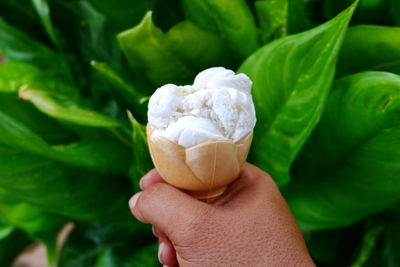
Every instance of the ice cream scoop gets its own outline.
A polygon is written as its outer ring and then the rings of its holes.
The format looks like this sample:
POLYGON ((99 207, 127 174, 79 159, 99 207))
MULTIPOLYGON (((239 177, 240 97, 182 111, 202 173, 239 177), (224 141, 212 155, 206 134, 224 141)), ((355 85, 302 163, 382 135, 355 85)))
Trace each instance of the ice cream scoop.
POLYGON ((252 135, 256 120, 254 107, 251 95, 252 81, 244 74, 237 74, 220 66, 202 71, 196 77, 193 85, 180 86, 168 84, 157 89, 149 101, 147 136, 150 152, 154 164, 162 177, 169 183, 190 193, 194 196, 201 199, 214 199, 223 193, 227 185, 239 176, 241 167, 245 161, 251 144, 252 135))

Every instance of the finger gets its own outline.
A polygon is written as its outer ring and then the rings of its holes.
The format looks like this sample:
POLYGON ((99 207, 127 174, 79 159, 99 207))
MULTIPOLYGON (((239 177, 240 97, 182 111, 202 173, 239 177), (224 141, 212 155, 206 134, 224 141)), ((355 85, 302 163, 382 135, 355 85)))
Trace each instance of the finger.
POLYGON ((160 263, 164 264, 165 265, 173 267, 174 266, 178 266, 177 258, 176 256, 176 252, 171 242, 167 239, 159 239, 159 243, 158 256, 160 263))
POLYGON ((155 236, 159 238, 167 238, 167 237, 164 232, 163 233, 160 229, 153 225, 152 227, 152 231, 155 236))
POLYGON ((139 182, 139 185, 142 190, 146 189, 147 188, 151 185, 157 183, 165 182, 161 176, 160 176, 158 172, 155 168, 151 170, 144 176, 143 176, 139 182))
POLYGON ((223 195, 213 205, 226 206, 234 206, 232 207, 242 206, 247 203, 253 201, 258 197, 267 198, 271 201, 274 200, 277 196, 281 196, 278 188, 275 183, 269 175, 265 172, 253 165, 248 163, 245 163, 242 168, 239 178, 232 183, 227 189, 223 195))
POLYGON ((150 186, 142 192, 135 194, 129 202, 132 213, 137 219, 145 223, 150 223, 154 225, 172 239, 173 238, 172 234, 179 234, 179 230, 183 229, 190 224, 199 220, 208 213, 211 208, 209 205, 193 198, 185 193, 165 183, 157 183, 150 186))

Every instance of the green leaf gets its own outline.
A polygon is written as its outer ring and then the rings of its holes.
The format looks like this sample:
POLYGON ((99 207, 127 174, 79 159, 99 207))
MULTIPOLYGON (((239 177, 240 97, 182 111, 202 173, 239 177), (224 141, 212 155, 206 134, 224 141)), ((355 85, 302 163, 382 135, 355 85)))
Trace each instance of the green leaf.
POLYGON ((23 250, 32 241, 28 239, 28 238, 23 232, 16 230, 14 230, 8 235, 2 238, 0 238, 0 265, 3 266, 11 266, 11 265, 14 260, 23 250))
POLYGON ((371 227, 365 234, 357 255, 357 256, 354 261, 351 265, 351 267, 362 267, 366 263, 372 252, 377 242, 376 242, 379 237, 383 231, 385 226, 381 225, 376 225, 378 226, 371 227))
MULTIPOLYGON (((138 258, 137 253, 138 255, 142 248, 146 248, 148 244, 152 243, 156 240, 152 236, 150 228, 132 218, 131 222, 124 224, 106 224, 102 223, 78 224, 67 241, 62 251, 59 263, 59 267, 83 267, 102 266, 106 267, 115 265, 126 267, 130 266, 134 267, 143 265, 130 265, 129 262, 133 259, 138 258)), ((151 255, 151 259, 158 261, 156 252, 151 255)), ((146 258, 137 262, 142 263, 150 262, 146 258)), ((148 267, 153 265, 144 265, 148 267)), ((141 255, 145 255, 143 252, 141 255)))
POLYGON ((0 92, 5 93, 17 93, 21 87, 27 86, 33 84, 40 84, 40 86, 46 88, 46 90, 65 94, 73 98, 79 98, 79 93, 72 83, 58 70, 53 70, 43 71, 33 64, 15 61, 0 64, 0 92))
POLYGON ((304 229, 324 229, 340 227, 357 222, 366 217, 400 203, 400 175, 400 77, 393 74, 381 72, 366 72, 348 76, 336 81, 320 123, 310 138, 296 161, 293 170, 295 177, 294 193, 288 194, 287 199, 292 210, 300 225, 304 229))
POLYGON ((4 114, 0 114, 0 163, 0 187, 4 188, 14 196, 40 206, 50 211, 67 216, 85 220, 92 219, 113 220, 117 221, 123 219, 129 218, 126 203, 130 194, 129 189, 126 185, 126 181, 117 176, 111 176, 111 173, 117 173, 126 172, 130 161, 130 152, 120 144, 106 140, 89 140, 74 144, 52 147, 19 122, 4 114), (112 202, 113 206, 107 206, 112 202))
POLYGON ((21 150, 52 160, 55 160, 72 166, 85 168, 90 170, 94 170, 103 173, 120 173, 127 169, 129 162, 129 151, 122 145, 113 141, 107 140, 87 140, 80 142, 63 145, 51 146, 40 137, 31 131, 22 124, 15 120, 0 112, 0 127, 2 134, 0 137, 0 143, 21 150))
POLYGON ((65 127, 60 124, 55 120, 46 116, 35 108, 29 103, 25 101, 18 99, 15 93, 2 93, 0 88, 0 111, 9 116, 21 122, 32 131, 43 138, 43 139, 50 144, 57 144, 68 143, 76 141, 77 137, 71 130, 65 127))
POLYGON ((245 0, 182 0, 183 8, 186 18, 194 22, 203 28, 217 32, 224 40, 233 52, 236 59, 242 60, 248 56, 260 46, 260 42, 254 18, 248 5, 245 0))
POLYGON ((125 178, 114 175, 102 175, 98 173, 68 166, 30 154, 26 152, 0 145, 0 187, 6 190, 15 197, 38 206, 48 211, 75 219, 84 220, 121 221, 131 220, 127 206, 127 201, 132 193, 125 178))
POLYGON ((0 214, 6 219, 8 223, 18 228, 28 234, 34 240, 45 243, 47 248, 48 258, 50 262, 54 262, 56 251, 56 239, 58 234, 62 227, 66 222, 64 218, 51 214, 40 209, 33 205, 23 202, 16 198, 11 194, 0 188, 0 214))
POLYGON ((127 146, 131 146, 129 138, 130 133, 129 129, 121 122, 102 113, 94 110, 86 106, 79 99, 70 97, 62 93, 48 91, 46 86, 40 84, 23 86, 19 91, 19 98, 30 102, 39 110, 45 114, 53 118, 66 123, 75 131, 84 136, 90 136, 90 137, 98 135, 102 138, 100 129, 108 130, 106 131, 127 146), (87 128, 97 129, 94 133, 87 128))
POLYGON ((47 0, 31 0, 37 12, 44 27, 52 42, 57 46, 59 46, 59 40, 58 42, 56 31, 53 26, 50 15, 49 6, 47 0))
POLYGON ((377 70, 393 72, 393 73, 400 74, 400 27, 392 27, 368 25, 361 25, 359 26, 350 27, 343 42, 343 46, 339 55, 337 69, 337 77, 368 70, 377 70))
POLYGON ((383 231, 377 239, 375 243, 374 249, 371 254, 366 261, 364 261, 362 266, 369 266, 373 267, 388 266, 392 267, 399 266, 400 262, 400 256, 398 252, 400 248, 399 245, 400 236, 400 232, 399 221, 393 218, 390 217, 386 218, 385 227, 383 231))
POLYGON ((19 97, 30 102, 34 105, 41 111, 51 117, 74 124, 92 127, 98 127, 113 128, 122 126, 119 122, 107 116, 95 111, 82 107, 71 99, 66 98, 64 95, 50 92, 43 90, 37 89, 33 86, 25 86, 20 89, 19 93, 19 97))
POLYGON ((155 26, 152 20, 152 13, 150 10, 145 16, 139 25, 132 28, 121 33, 117 36, 120 46, 128 60, 132 69, 138 73, 143 73, 156 87, 169 82, 182 83, 191 81, 198 71, 208 67, 220 64, 226 65, 229 60, 229 56, 220 38, 214 34, 206 31, 187 21, 179 23, 165 33, 155 26))
POLYGON ((95 267, 119 267, 122 265, 120 261, 111 248, 108 248, 101 254, 97 261, 95 265, 95 267))
POLYGON ((89 0, 90 4, 104 15, 109 20, 113 23, 117 25, 119 29, 123 29, 134 25, 139 22, 142 17, 151 6, 151 0, 136 0, 132 1, 126 0, 104 0, 100 1, 94 0, 89 0))
POLYGON ((260 33, 262 42, 266 43, 273 40, 287 35, 287 22, 288 4, 288 0, 259 0, 255 2, 255 8, 260 26, 260 33))
POLYGON ((1 216, 0 217, 0 240, 4 239, 5 238, 11 234, 15 229, 12 225, 10 225, 4 221, 6 220, 1 216))
POLYGON ((308 232, 303 232, 303 236, 307 246, 307 248, 311 256, 319 267, 318 263, 325 263, 323 264, 333 263, 334 260, 340 258, 339 253, 339 248, 343 248, 341 246, 342 232, 337 229, 333 230, 318 231, 308 232))
MULTIPOLYGON (((288 0, 287 31, 291 34, 298 33, 309 29, 316 26, 316 23, 311 20, 310 16, 310 12, 307 7, 306 4, 312 1, 304 0, 288 0)), ((335 12, 333 16, 328 19, 334 18, 334 16, 354 2, 353 0, 349 0, 351 1, 335 12)))
POLYGON ((35 67, 33 65, 21 62, 7 62, 9 63, 0 64, 0 92, 7 93, 14 93, 18 92, 19 88, 24 85, 30 83, 39 75, 40 71, 35 67))
POLYGON ((375 265, 377 266, 382 263, 386 266, 398 266, 400 263, 400 256, 398 252, 399 251, 400 229, 398 223, 396 224, 390 224, 384 234, 384 244, 382 250, 382 255, 380 261, 375 265))
POLYGON ((60 71, 65 70, 65 66, 62 58, 56 53, 48 47, 32 39, 28 35, 6 23, 0 16, 0 54, 3 54, 8 61, 22 61, 35 64, 38 67, 49 68, 60 71))
POLYGON ((140 178, 146 174, 153 166, 149 151, 147 144, 146 133, 146 128, 135 120, 135 118, 129 113, 128 113, 132 126, 132 138, 134 146, 134 153, 132 161, 131 169, 130 170, 129 175, 134 185, 136 191, 140 191, 139 184, 140 178))
MULTIPOLYGON (((19 90, 18 95, 20 99, 27 100, 43 113, 63 123, 68 123, 68 126, 78 133, 85 136, 93 136, 87 128, 93 127, 106 129, 110 133, 116 138, 130 147, 130 142, 127 138, 130 133, 128 129, 119 121, 87 107, 80 98, 77 90, 62 77, 41 71, 32 65, 21 62, 9 62, 0 66, 0 93, 4 92, 11 94, 0 99, 0 103, 3 103, 0 109, 7 114, 22 120, 34 130, 38 133, 43 133, 45 137, 53 139, 55 134, 56 140, 71 140, 72 134, 70 130, 63 128, 60 135, 61 126, 55 121, 52 121, 34 110, 32 114, 26 112, 33 111, 32 107, 17 100, 17 96, 16 91, 19 90), (47 125, 48 129, 37 127, 41 125, 47 125), (37 121, 33 120, 37 117, 37 121)), ((99 138, 104 138, 98 130, 95 134, 99 138)))
MULTIPOLYGON (((352 24, 373 24, 388 25, 392 26, 396 25, 399 26, 398 13, 400 6, 398 0, 362 0, 359 5, 354 15, 352 20, 352 24)), ((339 11, 347 6, 352 3, 352 0, 323 0, 321 4, 322 9, 322 13, 325 19, 329 19, 335 15, 339 11)))
POLYGON ((108 81, 110 85, 108 88, 110 92, 117 100, 123 106, 130 109, 134 115, 138 117, 143 121, 147 121, 147 104, 145 107, 144 104, 148 101, 149 97, 143 95, 137 88, 133 86, 118 73, 112 67, 107 64, 102 62, 92 61, 91 63, 92 67, 108 81))
POLYGON ((34 36, 34 38, 40 38, 44 36, 43 28, 32 4, 32 0, 22 0, 18 1, 10 0, 2 0, 0 3, 1 16, 9 23, 15 27, 24 29, 25 32, 28 32, 34 36))
POLYGON ((157 257, 158 245, 156 242, 155 244, 154 244, 150 246, 144 247, 138 250, 130 257, 126 260, 125 267, 134 267, 132 266, 139 267, 153 267, 161 266, 157 257))
POLYGON ((30 104, 17 98, 17 94, 20 87, 31 83, 37 80, 43 81, 48 86, 54 90, 65 92, 69 94, 75 95, 77 92, 72 89, 64 80, 49 76, 44 76, 42 72, 31 64, 13 61, 4 64, 0 64, 0 111, 20 121, 33 131, 41 136, 47 141, 51 143, 55 143, 70 142, 77 137, 68 129, 62 126, 56 121, 44 115, 36 109, 30 104))
POLYGON ((263 47, 246 60, 237 72, 246 73, 254 83, 252 92, 257 114, 257 122, 252 146, 258 148, 252 150, 251 160, 258 166, 270 173, 279 186, 289 183, 289 168, 300 149, 310 134, 321 115, 334 73, 336 58, 349 21, 356 4, 354 4, 332 20, 313 29, 303 33, 279 39, 263 47))

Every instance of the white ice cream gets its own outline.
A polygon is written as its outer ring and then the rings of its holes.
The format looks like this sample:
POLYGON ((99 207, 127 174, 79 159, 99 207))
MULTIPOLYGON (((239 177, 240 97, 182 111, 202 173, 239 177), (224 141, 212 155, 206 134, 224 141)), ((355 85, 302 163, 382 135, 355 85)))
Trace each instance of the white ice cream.
POLYGON ((251 91, 252 82, 246 74, 236 74, 232 71, 221 67, 214 67, 200 72, 196 77, 193 85, 179 86, 172 84, 168 84, 158 88, 149 100, 148 113, 148 122, 154 129, 151 138, 157 138, 162 136, 183 146, 188 147, 202 143, 209 140, 230 140, 236 142, 248 135, 253 129, 256 122, 255 111, 250 91, 251 91))

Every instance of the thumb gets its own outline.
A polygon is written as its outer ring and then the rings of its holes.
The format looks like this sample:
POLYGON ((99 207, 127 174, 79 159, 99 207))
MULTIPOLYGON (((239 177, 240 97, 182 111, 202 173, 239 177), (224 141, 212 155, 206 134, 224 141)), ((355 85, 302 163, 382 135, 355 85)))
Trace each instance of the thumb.
POLYGON ((193 225, 193 223, 196 223, 207 214, 210 208, 207 204, 195 199, 176 188, 170 185, 163 183, 157 183, 150 186, 143 191, 134 195, 129 202, 130 207, 133 214, 138 220, 145 223, 149 223, 154 225, 168 236, 172 240, 178 235, 180 230, 187 230, 187 226, 193 225))

